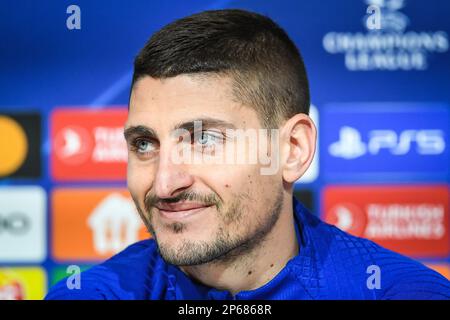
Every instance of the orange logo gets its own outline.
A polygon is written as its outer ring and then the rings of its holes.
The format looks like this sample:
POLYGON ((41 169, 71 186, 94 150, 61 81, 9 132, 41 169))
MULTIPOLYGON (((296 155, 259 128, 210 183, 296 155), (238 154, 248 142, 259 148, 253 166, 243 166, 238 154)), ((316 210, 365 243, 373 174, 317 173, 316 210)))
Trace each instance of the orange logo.
POLYGON ((436 271, 445 277, 450 280, 450 264, 444 263, 427 263, 426 266, 436 271))
POLYGON ((57 189, 52 194, 52 217, 53 253, 55 258, 59 260, 101 260, 109 257, 121 251, 131 244, 150 237, 143 223, 127 190, 123 189, 57 189))
POLYGON ((21 126, 15 121, 9 117, 4 116, 0 116, 0 176, 6 176, 16 171, 23 163, 26 157, 28 148, 28 143, 26 135, 21 126))
POLYGON ((59 109, 53 112, 51 121, 52 149, 51 157, 52 163, 52 174, 55 179, 60 181, 79 180, 126 180, 127 148, 123 133, 123 128, 127 115, 127 109, 115 109, 90 110, 82 109, 59 109))

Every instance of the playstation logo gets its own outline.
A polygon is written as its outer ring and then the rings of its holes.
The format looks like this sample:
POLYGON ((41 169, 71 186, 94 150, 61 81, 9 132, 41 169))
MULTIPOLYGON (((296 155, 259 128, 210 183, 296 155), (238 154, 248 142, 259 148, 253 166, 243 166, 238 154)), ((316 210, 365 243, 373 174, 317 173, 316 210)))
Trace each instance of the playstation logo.
POLYGON ((367 135, 368 139, 367 143, 363 143, 360 132, 356 129, 348 126, 342 126, 339 132, 339 140, 329 145, 328 151, 332 156, 348 160, 360 157, 367 153, 370 155, 377 155, 383 152, 388 152, 394 156, 400 156, 405 155, 413 151, 420 155, 440 155, 445 151, 446 145, 444 131, 435 129, 426 129, 418 130, 410 129, 404 130, 399 133, 393 130, 385 129, 370 130, 367 135))
POLYGON ((346 159, 352 159, 357 158, 365 154, 367 149, 366 145, 362 142, 361 137, 359 131, 351 127, 345 126, 340 129, 339 136, 339 141, 335 142, 329 146, 329 153, 336 157, 340 157, 346 159))

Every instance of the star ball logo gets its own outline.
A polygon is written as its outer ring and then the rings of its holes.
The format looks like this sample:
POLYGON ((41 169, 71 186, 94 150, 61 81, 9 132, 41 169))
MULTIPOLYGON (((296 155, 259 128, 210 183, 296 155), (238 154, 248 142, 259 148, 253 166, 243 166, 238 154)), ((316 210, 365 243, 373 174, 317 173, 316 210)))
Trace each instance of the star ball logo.
POLYGON ((410 18, 400 10, 406 6, 406 0, 366 0, 367 8, 367 15, 363 17, 363 25, 367 31, 363 32, 331 31, 324 35, 322 43, 324 50, 330 54, 345 54, 345 67, 350 71, 367 71, 376 70, 391 71, 426 70, 429 66, 429 54, 447 52, 449 48, 448 34, 442 30, 433 31, 427 30, 408 30, 408 25, 412 24, 410 18))

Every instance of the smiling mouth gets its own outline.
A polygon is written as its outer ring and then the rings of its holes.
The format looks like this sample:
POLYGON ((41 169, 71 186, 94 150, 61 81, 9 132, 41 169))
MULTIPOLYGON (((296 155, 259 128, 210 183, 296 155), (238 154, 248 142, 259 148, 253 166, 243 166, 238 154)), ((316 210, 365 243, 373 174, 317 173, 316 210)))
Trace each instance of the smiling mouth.
POLYGON ((209 205, 190 203, 174 203, 172 204, 164 204, 156 206, 161 216, 166 219, 173 220, 179 220, 186 219, 192 216, 196 215, 200 213, 213 205, 209 205))

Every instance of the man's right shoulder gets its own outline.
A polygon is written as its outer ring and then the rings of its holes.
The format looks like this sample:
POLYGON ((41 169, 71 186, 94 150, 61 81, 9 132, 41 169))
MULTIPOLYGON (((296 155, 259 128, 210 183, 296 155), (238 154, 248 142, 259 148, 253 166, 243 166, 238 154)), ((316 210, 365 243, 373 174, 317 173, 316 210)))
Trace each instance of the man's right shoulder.
POLYGON ((156 243, 153 239, 148 239, 133 244, 104 262, 85 271, 80 274, 79 288, 70 289, 67 283, 67 278, 60 281, 50 289, 45 299, 48 300, 90 300, 123 299, 127 300, 136 299, 146 299, 150 289, 152 277, 157 273, 164 272, 164 263, 159 255, 156 243))

